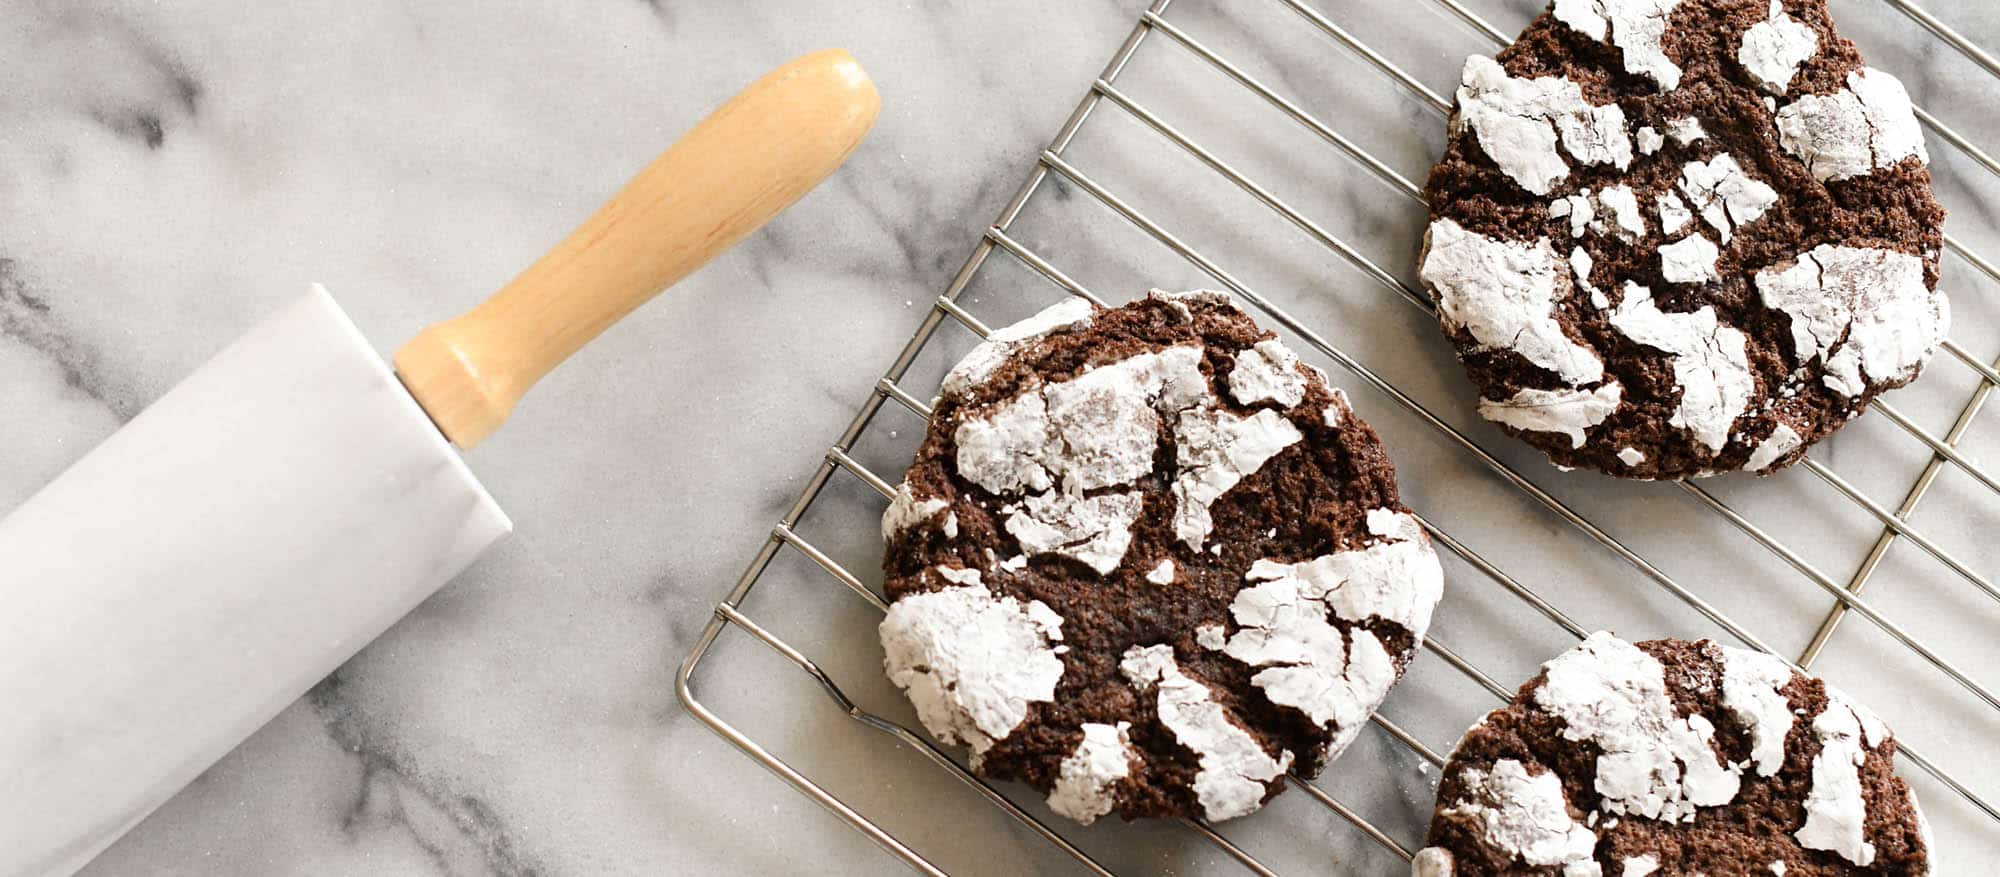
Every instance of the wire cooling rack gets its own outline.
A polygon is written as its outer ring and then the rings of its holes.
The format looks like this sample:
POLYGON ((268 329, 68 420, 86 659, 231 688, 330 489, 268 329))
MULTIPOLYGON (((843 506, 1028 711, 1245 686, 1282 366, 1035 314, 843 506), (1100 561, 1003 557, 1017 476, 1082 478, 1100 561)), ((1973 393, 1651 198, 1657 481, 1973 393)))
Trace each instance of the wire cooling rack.
MULTIPOLYGON (((2000 846, 2000 787, 1981 753, 2000 745, 2000 694, 1946 652, 1941 619, 1976 634, 2000 598, 1982 533, 1997 516, 2000 479, 1960 451, 2000 372, 1954 339, 1929 369, 1917 412, 1888 401, 1783 476, 1637 485, 1556 472, 1450 402, 1456 368, 1427 315, 1432 303, 1405 278, 1410 251, 1371 256, 1303 204, 1324 180, 1257 178, 1253 165, 1359 168, 1374 181, 1326 210, 1410 243, 1425 218, 1418 183, 1362 142, 1387 136, 1409 155, 1433 155, 1450 102, 1354 31, 1382 22, 1343 21, 1300 0, 1260 0, 1290 24, 1283 39, 1314 41, 1357 65, 1341 90, 1390 92, 1383 112, 1336 118, 1245 60, 1260 42, 1212 23, 1213 37, 1168 0, 1150 4, 962 266, 720 604, 677 676, 685 708, 732 744, 919 872, 945 874, 937 859, 887 826, 882 801, 923 810, 925 801, 873 793, 874 816, 722 716, 712 697, 729 689, 731 663, 712 658, 725 631, 741 632, 808 676, 837 713, 901 742, 876 758, 922 757, 1089 873, 1112 874, 1089 837, 1118 827, 1077 828, 1052 817, 1021 788, 990 785, 914 729, 899 698, 883 697, 872 623, 843 622, 792 641, 754 617, 747 601, 783 557, 803 558, 813 572, 772 587, 824 589, 827 579, 877 612, 885 609, 868 551, 826 547, 870 545, 899 460, 907 460, 942 368, 993 326, 1037 310, 1060 292, 1114 305, 1077 278, 1101 260, 1125 263, 1135 240, 1175 256, 1198 284, 1228 290, 1340 371, 1362 414, 1384 432, 1427 531, 1450 555, 1447 602, 1409 677, 1373 721, 1378 745, 1357 745, 1317 782, 1299 781, 1262 813, 1219 829, 1191 819, 1184 828, 1254 874, 1274 874, 1271 832, 1236 831, 1290 800, 1312 801, 1334 816, 1314 840, 1281 832, 1288 861, 1318 843, 1338 865, 1409 856, 1421 837, 1440 754, 1478 714, 1506 700, 1537 663, 1616 614, 1656 635, 1705 635, 1771 653, 1809 671, 1841 649, 1848 676, 1886 667, 1873 700, 1901 730, 1903 767, 1941 827, 1939 848, 2000 846), (1288 300, 1218 262, 1197 241, 1219 233, 1139 206, 1142 198, 1231 190, 1284 234, 1264 258, 1299 264, 1275 282, 1300 288, 1288 300), (1116 123, 1176 155, 1121 185, 1090 166, 1082 136, 1116 123), (1248 135, 1253 145, 1276 137, 1281 126, 1319 155, 1280 146, 1234 161, 1206 143, 1218 102, 1266 113, 1272 128, 1248 135), (1161 77, 1163 98, 1141 99, 1127 83, 1144 46, 1206 70, 1210 85, 1192 89, 1186 69, 1161 77), (1055 227, 1031 244, 1031 204, 1090 205, 1096 219, 1055 227), (1368 364, 1386 346, 1427 346, 1431 379, 1403 367, 1368 364), (844 648, 859 654, 839 680, 808 650, 844 648), (1454 535, 1498 516, 1522 525, 1486 542, 1454 535), (1948 515, 1925 520, 1918 506, 1943 479, 1950 483, 1948 515), (1372 311, 1329 306, 1328 287, 1377 302, 1372 311), (1439 635, 1498 631, 1460 652, 1439 635), (1897 614, 1881 608, 1902 593, 1934 595, 1897 614), (865 709, 849 691, 875 691, 880 709, 865 709), (866 502, 825 498, 859 484, 866 502), (867 450, 872 432, 908 439, 867 450), (1828 458, 1851 445, 1846 471, 1840 475, 1828 458), (903 431, 880 425, 900 407, 903 431), (808 516, 832 536, 807 536, 808 516), (1367 313, 1369 331, 1356 333, 1353 315, 1367 313), (1115 112, 1124 122, 1087 124, 1115 112), (1853 564, 1844 579, 1824 570, 1853 564)), ((1429 11, 1444 46, 1422 61, 1454 72, 1464 53, 1493 51, 1509 39, 1459 0, 1404 0, 1429 11)), ((1940 186, 1954 174, 2000 178, 2000 162, 1922 106, 1940 186)), ((1940 19, 1904 0, 1882 0, 1983 72, 2000 79, 2000 62, 1940 19)), ((1947 235, 1946 277, 1962 315, 1975 273, 2000 282, 2000 270, 1957 236, 1947 235)), ((1230 242, 1262 233, 1231 221, 1218 238, 1230 242)))

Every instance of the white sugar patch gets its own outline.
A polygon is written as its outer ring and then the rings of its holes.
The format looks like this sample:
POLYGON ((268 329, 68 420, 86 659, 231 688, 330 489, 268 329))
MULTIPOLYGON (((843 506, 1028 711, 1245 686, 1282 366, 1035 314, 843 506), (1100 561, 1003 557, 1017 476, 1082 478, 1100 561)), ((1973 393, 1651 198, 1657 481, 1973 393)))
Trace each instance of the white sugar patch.
POLYGON ((1785 742, 1794 720, 1789 702, 1780 689, 1791 681, 1794 672, 1785 663, 1764 653, 1719 645, 1723 674, 1722 688, 1723 706, 1749 731, 1752 742, 1752 760, 1759 776, 1772 777, 1782 768, 1785 760, 1785 742))
POLYGON ((1650 854, 1628 857, 1622 859, 1620 877, 1646 877, 1657 872, 1660 866, 1657 858, 1650 854))
POLYGON ((1351 622, 1391 620, 1421 640, 1442 590, 1442 568, 1414 517, 1384 509, 1370 512, 1370 526, 1383 540, 1358 550, 1341 551, 1292 565, 1260 558, 1245 575, 1250 585, 1237 593, 1230 609, 1239 629, 1227 642, 1226 654, 1253 667, 1265 667, 1251 678, 1276 703, 1297 708, 1318 724, 1342 729, 1359 726, 1380 703, 1397 676, 1393 660, 1379 639, 1366 629, 1352 628, 1344 645, 1341 629, 1330 622, 1332 616, 1351 622))
POLYGON ((1678 144, 1684 146, 1707 138, 1707 133, 1699 119, 1691 116, 1671 119, 1667 123, 1667 135, 1678 144))
POLYGON ((1786 14, 1780 0, 1771 0, 1767 19, 1745 30, 1736 58, 1766 92, 1779 95, 1785 94, 1799 66, 1815 54, 1818 47, 1817 34, 1810 28, 1786 14))
POLYGON ((1600 631, 1575 648, 1545 664, 1546 682, 1532 694, 1537 705, 1565 721, 1564 738, 1595 743, 1601 750, 1593 788, 1603 797, 1601 810, 1614 815, 1635 814, 1670 822, 1692 820, 1697 807, 1722 805, 1734 799, 1740 787, 1740 774, 1717 756, 1712 747, 1714 726, 1702 715, 1679 716, 1667 691, 1662 664, 1638 648, 1600 631))
POLYGON ((1205 649, 1218 652, 1226 647, 1226 631, 1222 624, 1209 623, 1201 625, 1196 628, 1196 643, 1205 649))
POLYGON ((1253 737, 1237 724, 1204 683, 1185 674, 1175 662, 1172 648, 1166 645, 1134 646, 1124 653, 1119 669, 1139 690, 1157 689, 1157 711, 1161 722, 1178 741, 1196 754, 1200 765, 1193 788, 1208 820, 1217 821, 1244 815, 1258 809, 1270 782, 1288 770, 1294 758, 1288 751, 1273 759, 1253 737))
POLYGON ((1532 773, 1517 759, 1505 758, 1495 761, 1490 772, 1468 767, 1460 775, 1467 794, 1439 812, 1439 816, 1472 821, 1479 825, 1481 838, 1487 845, 1507 853, 1525 864, 1536 866, 1563 866, 1565 875, 1599 874, 1592 858, 1598 835, 1571 817, 1560 779, 1551 772, 1532 773))
POLYGON ((1719 233, 1721 243, 1728 244, 1736 229, 1755 221, 1777 202, 1777 194, 1770 186, 1749 176, 1731 155, 1721 154, 1705 162, 1697 161, 1685 163, 1678 185, 1696 212, 1719 233))
POLYGON ((1802 444, 1802 437, 1788 425, 1781 423, 1774 428, 1773 432, 1755 447, 1744 468, 1751 471, 1761 471, 1768 468, 1779 459, 1798 447, 1802 444))
POLYGON ((1170 559, 1164 559, 1145 575, 1146 580, 1153 583, 1163 585, 1170 584, 1175 580, 1176 568, 1174 562, 1170 559))
POLYGON ((1682 230, 1692 220, 1692 214, 1680 197, 1669 190, 1654 196, 1663 234, 1675 234, 1682 230))
POLYGON ((1171 488, 1176 504, 1174 523, 1176 536, 1198 552, 1213 528, 1210 506, 1244 478, 1258 471, 1267 460, 1304 437, 1294 425, 1271 409, 1262 409, 1245 418, 1224 410, 1204 408, 1186 411, 1175 426, 1179 472, 1171 488))
POLYGON ((1115 805, 1114 785, 1130 775, 1132 753, 1127 736, 1129 721, 1115 724, 1081 723, 1082 738, 1068 756, 1060 763, 1054 787, 1047 800, 1052 811, 1086 825, 1111 812, 1115 805))
POLYGON ((885 667, 892 682, 906 691, 925 727, 943 743, 965 742, 977 755, 1007 736, 1025 719, 1030 702, 1051 702, 1064 666, 1049 642, 1060 639, 1060 618, 1038 600, 1025 605, 1011 597, 995 598, 980 582, 977 570, 940 570, 941 576, 962 586, 905 596, 890 607, 878 630, 885 650, 885 667))
POLYGON ((1646 458, 1644 453, 1630 447, 1624 447, 1617 453, 1617 457, 1628 467, 1634 467, 1643 463, 1646 458))
POLYGON ((1054 437, 1043 396, 1038 392, 1029 392, 996 406, 986 416, 966 419, 954 431, 957 470, 961 476, 996 494, 1017 494, 1028 490, 1041 491, 1050 488, 1055 481, 1043 462, 1054 437))
POLYGON ((1682 239, 1662 246, 1658 250, 1660 256, 1662 275, 1669 283, 1690 284, 1711 282, 1720 279, 1715 265, 1719 255, 1717 247, 1699 234, 1692 234, 1682 239))
POLYGON ((1626 71, 1651 78, 1662 92, 1671 91, 1678 87, 1682 74, 1681 68, 1667 57, 1662 46, 1662 39, 1668 27, 1669 17, 1680 0, 1555 0, 1553 11, 1554 17, 1576 30, 1598 41, 1608 40, 1622 51, 1626 71))
MULTIPOLYGON (((911 527, 927 522, 949 507, 949 503, 939 498, 917 499, 906 480, 899 484, 881 520, 881 532, 885 543, 911 527)), ((956 537, 956 522, 955 515, 948 521, 947 536, 956 537)))
POLYGON ((1807 849, 1831 851, 1860 867, 1872 864, 1877 848, 1865 839, 1866 804, 1858 773, 1869 748, 1863 734, 1873 726, 1877 746, 1885 739, 1878 721, 1847 699, 1830 691, 1827 705, 1811 725, 1822 748, 1811 764, 1812 785, 1804 802, 1805 822, 1793 836, 1807 849))
POLYGON ((1669 424, 1691 430, 1698 442, 1715 454, 1728 444, 1732 424, 1747 408, 1755 387, 1746 352, 1747 337, 1739 330, 1719 323, 1713 307, 1706 305, 1691 313, 1670 313, 1659 310, 1649 289, 1628 282, 1622 302, 1610 318, 1612 325, 1631 340, 1669 353, 1681 397, 1669 424))
POLYGON ((1824 385, 1852 397, 1861 395, 1870 385, 1911 379, 1922 369, 1945 334, 1950 319, 1947 300, 1925 288, 1921 261, 1917 257, 1892 251, 1821 244, 1786 268, 1768 268, 1757 273, 1754 282, 1764 304, 1788 314, 1795 354, 1803 361, 1819 356, 1825 364, 1824 385))
POLYGON ((1571 438, 1573 448, 1581 448, 1586 442, 1585 430, 1602 422, 1618 407, 1623 387, 1615 381, 1591 390, 1560 390, 1522 389, 1506 401, 1481 398, 1478 411, 1486 419, 1526 431, 1563 433, 1571 438))
POLYGON ((1307 380, 1298 370, 1299 358, 1278 339, 1267 339, 1238 354, 1228 379, 1231 394, 1242 404, 1251 405, 1263 401, 1274 401, 1287 408, 1298 405, 1303 399, 1307 380))
POLYGON ((1201 348, 1184 345, 1141 354, 1088 371, 1071 380, 1045 385, 1048 417, 1060 444, 1051 450, 1067 491, 1079 491, 1128 483, 1151 473, 1160 419, 1156 407, 1174 411, 1206 400, 1210 394, 1200 370, 1201 348))
POLYGON ((1777 111, 1776 120, 1781 145, 1802 160, 1816 179, 1826 181, 1861 176, 1911 157, 1927 164, 1928 156, 1907 94, 1899 80, 1888 74, 1869 67, 1849 73, 1845 88, 1830 95, 1804 95, 1777 111))
POLYGON ((1635 142, 1641 155, 1651 155, 1657 152, 1664 144, 1664 136, 1651 126, 1641 126, 1634 135, 1635 142))
POLYGON ((1087 328, 1091 323, 1093 308, 1087 300, 1073 297, 1051 306, 1024 320, 992 331, 986 341, 975 347, 948 372, 942 383, 942 391, 947 394, 962 394, 986 379, 1016 350, 1030 341, 1051 335, 1087 328))
POLYGON ((1419 276, 1438 294, 1440 315, 1447 325, 1464 329, 1485 349, 1510 349, 1535 365, 1553 372, 1570 386, 1595 382, 1603 377, 1602 363, 1594 351, 1567 336, 1554 316, 1559 295, 1567 297, 1571 281, 1566 266, 1545 237, 1532 244, 1504 242, 1468 231, 1449 218, 1431 222, 1419 276))
POLYGON ((1481 147, 1503 172, 1535 195, 1549 195, 1555 182, 1569 176, 1569 166, 1557 148, 1558 142, 1577 162, 1628 168, 1633 154, 1622 109, 1615 103, 1602 106, 1589 105, 1577 84, 1561 77, 1513 78, 1492 58, 1476 55, 1469 57, 1463 69, 1452 126, 1455 133, 1469 127, 1477 136, 1481 147))
POLYGON ((1073 558, 1089 566, 1100 574, 1106 574, 1118 567, 1132 540, 1131 527, 1141 512, 1143 501, 1142 492, 1108 493, 1086 497, 1059 490, 1027 496, 1020 505, 1012 507, 1004 525, 1007 531, 1017 539, 1022 549, 1032 554, 1056 554, 1073 558))

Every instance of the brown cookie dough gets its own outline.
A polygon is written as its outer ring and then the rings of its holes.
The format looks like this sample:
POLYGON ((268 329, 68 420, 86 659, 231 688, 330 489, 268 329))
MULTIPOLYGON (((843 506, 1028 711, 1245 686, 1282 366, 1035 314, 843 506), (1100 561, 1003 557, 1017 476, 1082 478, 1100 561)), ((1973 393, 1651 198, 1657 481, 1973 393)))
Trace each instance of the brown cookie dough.
POLYGON ((1936 289, 1944 212, 1932 196, 1923 136, 1902 85, 1889 74, 1864 67, 1855 47, 1836 33, 1821 0, 1558 0, 1495 59, 1473 56, 1464 67, 1446 151, 1426 183, 1432 216, 1418 270, 1481 397, 1480 412, 1566 467, 1588 467, 1624 477, 1675 479, 1739 469, 1767 472, 1800 460, 1806 448, 1863 411, 1875 395, 1913 380, 1945 334, 1949 308, 1936 289))
POLYGON ((1045 793, 1056 812, 1085 823, 1114 811, 1127 818, 1188 816, 1219 820, 1250 813, 1281 788, 1287 771, 1311 776, 1353 739, 1411 659, 1441 592, 1441 572, 1425 532, 1399 500, 1392 466, 1371 429, 1354 415, 1344 396, 1221 293, 1155 294, 1107 311, 1076 298, 995 333, 947 375, 924 442, 884 518, 886 591, 893 604, 881 626, 886 668, 935 737, 971 747, 974 769, 984 776, 1022 781, 1045 793))
POLYGON ((1931 839, 1913 793, 1894 772, 1895 740, 1877 716, 1817 679, 1802 676, 1768 655, 1702 641, 1656 640, 1633 645, 1601 632, 1545 665, 1508 706, 1490 713, 1461 739, 1444 769, 1427 843, 1413 867, 1415 877, 1476 877, 1480 875, 1553 875, 1589 877, 1692 874, 1800 877, 1928 874, 1931 839))

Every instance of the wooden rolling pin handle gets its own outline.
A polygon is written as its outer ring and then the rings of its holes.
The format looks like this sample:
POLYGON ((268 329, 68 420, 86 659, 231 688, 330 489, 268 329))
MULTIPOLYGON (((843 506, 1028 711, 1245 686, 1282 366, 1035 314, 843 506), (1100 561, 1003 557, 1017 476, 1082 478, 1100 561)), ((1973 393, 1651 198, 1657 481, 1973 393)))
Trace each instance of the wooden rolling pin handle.
POLYGON ((468 450, 494 431, 534 383, 621 318, 766 223, 834 171, 865 136, 879 112, 880 100, 867 74, 846 50, 832 49, 803 56, 765 75, 712 113, 630 181, 578 229, 494 295, 464 315, 426 328, 395 353, 395 369, 409 390, 453 444, 468 450))

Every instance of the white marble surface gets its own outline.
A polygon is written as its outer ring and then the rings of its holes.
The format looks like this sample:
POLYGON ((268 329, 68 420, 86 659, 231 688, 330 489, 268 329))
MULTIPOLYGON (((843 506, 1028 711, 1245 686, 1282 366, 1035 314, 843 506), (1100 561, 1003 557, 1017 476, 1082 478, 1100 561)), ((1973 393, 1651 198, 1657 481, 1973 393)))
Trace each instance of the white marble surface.
MULTIPOLYGON (((329 285, 381 350, 501 284, 723 95, 789 56, 828 44, 850 46, 879 80, 887 104, 880 126, 837 180, 552 376, 469 462, 518 524, 516 535, 197 782, 92 866, 97 874, 883 873, 894 861, 694 722, 674 700, 673 678, 714 604, 756 547, 1138 14, 1134 0, 975 3, 591 2, 0 0, 0 464, 0 507, 19 501, 257 318, 317 280, 329 285)), ((1782 650, 1798 650, 1831 600, 1676 489, 1556 473, 1469 416, 1469 393, 1428 319, 1110 106, 1067 153, 1078 165, 1782 650)), ((802 676, 741 635, 728 635, 696 682, 714 707, 957 874, 1063 873, 1075 867, 914 753, 840 716, 802 676)), ((1717 630, 1349 372, 1333 372, 1394 447, 1411 503, 1576 618, 1636 638, 1717 630)), ((1120 85, 1405 280, 1423 212, 1175 47, 1153 39, 1120 85)), ((1168 17, 1374 151, 1401 174, 1419 178, 1441 142, 1440 120, 1272 0, 1181 0, 1168 17)), ((1989 797, 2000 797, 1994 714, 1876 629, 1850 622, 1819 667, 1889 717, 1908 741, 1989 797)), ((745 609, 814 657, 864 706, 906 722, 910 712, 879 677, 873 610, 792 553, 782 553, 745 609)), ((1016 235, 1088 286, 1119 296, 1144 287, 1215 283, 1069 186, 1047 185, 1023 215, 1016 235)), ((2000 608, 1918 550, 1899 544, 1871 584, 1870 600, 1986 685, 2000 686, 2000 608)), ((2000 147, 1997 83, 1877 0, 1834 0, 1849 35, 1924 102, 1979 142, 2000 147)), ((1880 527, 1809 473, 1719 480, 1705 485, 1836 580, 1848 579, 1880 527)), ((1567 639, 1464 563, 1453 560, 1435 634, 1510 686, 1567 639)), ((1394 860, 1296 792, 1225 831, 1281 871, 1387 874, 1394 860)), ((1440 91, 1483 39, 1422 1, 1308 0, 1440 91)), ((1371 730, 1321 783, 1406 843, 1420 836, 1430 780, 1408 752, 1371 730)), ((1123 873, 1233 873, 1219 852, 1175 827, 1103 825, 1064 833, 1123 873)), ((1816 455, 1882 504, 1899 503, 1925 455, 1879 415, 1858 423, 1816 455)), ((1942 476, 1912 520, 1977 572, 2000 574, 1991 532, 2000 499, 1955 471, 1942 476)), ((1493 701, 1439 661, 1423 659, 1385 712, 1439 749, 1493 701)), ((839 475, 800 530, 872 583, 875 494, 839 475)), ((1984 201, 2000 182, 1932 138, 1953 232, 1984 252, 2000 253, 1984 201)), ((2000 854, 2000 829, 1929 778, 1918 778, 1953 875, 2000 854)), ((967 307, 991 323, 1024 314, 1057 293, 1002 255, 967 290, 967 307)), ((1992 283, 1947 256, 1959 341, 1980 357, 1999 353, 1992 283)), ((1941 433, 1975 384, 1971 371, 1944 359, 1894 403, 1941 433)), ((906 460, 920 424, 893 408, 877 419, 854 453, 886 476, 906 460)), ((1929 4, 1986 46, 2000 45, 2000 16, 1976 0, 1929 4)), ((949 325, 918 362, 915 393, 973 339, 949 325)), ((1485 0, 1471 5, 1511 32, 1538 4, 1485 0)), ((1964 445, 1972 457, 2000 461, 1990 413, 1964 445)))

